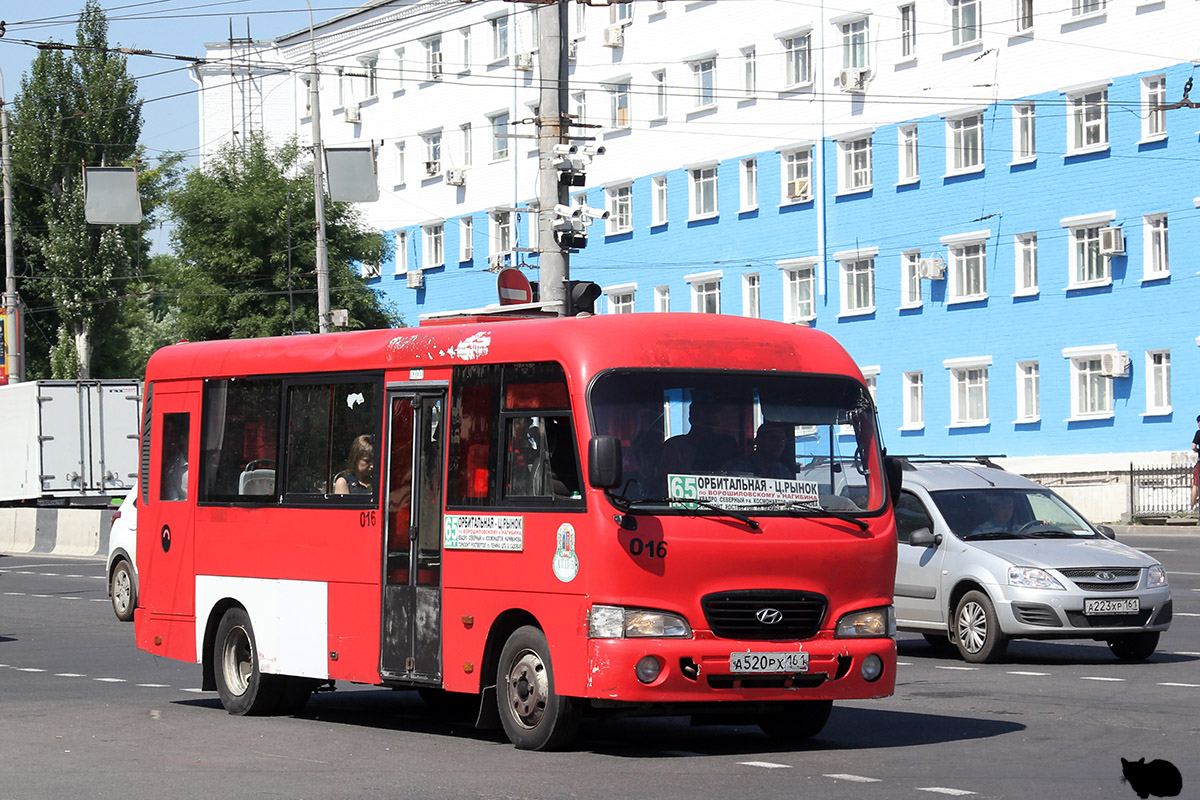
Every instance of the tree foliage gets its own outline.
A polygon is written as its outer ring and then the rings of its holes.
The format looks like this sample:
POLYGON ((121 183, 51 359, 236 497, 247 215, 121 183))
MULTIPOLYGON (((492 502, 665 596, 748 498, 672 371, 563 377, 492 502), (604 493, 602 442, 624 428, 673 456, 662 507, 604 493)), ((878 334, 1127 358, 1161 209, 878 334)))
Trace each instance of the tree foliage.
MULTIPOLYGON (((292 140, 274 148, 262 135, 254 134, 241 145, 227 145, 204 168, 190 172, 168 199, 174 224, 173 251, 179 265, 173 283, 180 335, 190 340, 266 336, 318 330, 315 267, 315 217, 311 172, 301 168, 305 151, 292 140)), ((375 328, 395 326, 397 317, 362 280, 354 263, 380 264, 388 253, 384 236, 365 227, 357 210, 347 203, 327 203, 326 210, 331 307, 348 309, 351 328, 375 328)))

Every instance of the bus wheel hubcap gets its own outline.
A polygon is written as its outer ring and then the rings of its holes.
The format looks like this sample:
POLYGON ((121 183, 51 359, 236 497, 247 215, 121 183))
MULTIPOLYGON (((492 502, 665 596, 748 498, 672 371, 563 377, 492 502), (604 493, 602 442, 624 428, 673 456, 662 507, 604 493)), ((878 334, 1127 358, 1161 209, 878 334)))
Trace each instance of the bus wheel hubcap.
POLYGON ((518 721, 527 728, 534 728, 544 716, 549 690, 545 666, 540 658, 535 652, 525 651, 514 661, 509 671, 507 689, 509 705, 518 721))

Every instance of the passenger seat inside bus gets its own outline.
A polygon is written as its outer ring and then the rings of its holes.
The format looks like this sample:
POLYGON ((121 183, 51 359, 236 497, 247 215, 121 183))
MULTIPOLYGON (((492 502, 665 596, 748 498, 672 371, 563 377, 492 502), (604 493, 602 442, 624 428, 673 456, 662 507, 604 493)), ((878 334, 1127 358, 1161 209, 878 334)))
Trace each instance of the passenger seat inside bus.
POLYGON ((261 467, 255 462, 251 462, 239 476, 239 495, 270 495, 274 493, 275 485, 275 469, 261 467))

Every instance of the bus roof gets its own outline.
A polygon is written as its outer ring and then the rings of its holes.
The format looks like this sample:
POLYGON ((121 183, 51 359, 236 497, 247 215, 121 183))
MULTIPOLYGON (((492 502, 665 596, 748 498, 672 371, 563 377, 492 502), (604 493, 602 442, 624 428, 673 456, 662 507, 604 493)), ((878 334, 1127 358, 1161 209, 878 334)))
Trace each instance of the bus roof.
POLYGON ((517 361, 559 361, 569 374, 590 375, 609 368, 768 369, 850 375, 861 380, 861 373, 844 349, 828 334, 802 326, 738 316, 685 313, 640 313, 633 314, 540 318, 471 318, 457 325, 445 321, 429 326, 310 335, 179 343, 161 349, 152 356, 147 368, 147 380, 230 377, 253 375, 448 367, 472 363, 503 363, 517 361))

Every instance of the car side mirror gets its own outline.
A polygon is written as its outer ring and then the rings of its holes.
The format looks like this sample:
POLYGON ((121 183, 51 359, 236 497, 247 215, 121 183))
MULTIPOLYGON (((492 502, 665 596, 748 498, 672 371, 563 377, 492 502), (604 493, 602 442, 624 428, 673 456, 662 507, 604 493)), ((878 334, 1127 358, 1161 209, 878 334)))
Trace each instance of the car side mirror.
POLYGON ((902 480, 902 463, 901 459, 891 456, 884 456, 884 470, 887 482, 887 486, 893 507, 897 505, 901 496, 902 480))
POLYGON ((1115 541, 1116 539, 1116 535, 1114 529, 1106 525, 1096 525, 1097 530, 1102 536, 1115 541))
POLYGON ((622 455, 620 439, 610 435, 598 435, 590 438, 588 452, 588 479, 591 486, 601 489, 615 489, 622 483, 622 455))
POLYGON ((910 534, 908 544, 915 547, 934 547, 938 546, 942 543, 943 539, 942 535, 933 533, 929 528, 920 528, 910 534))

